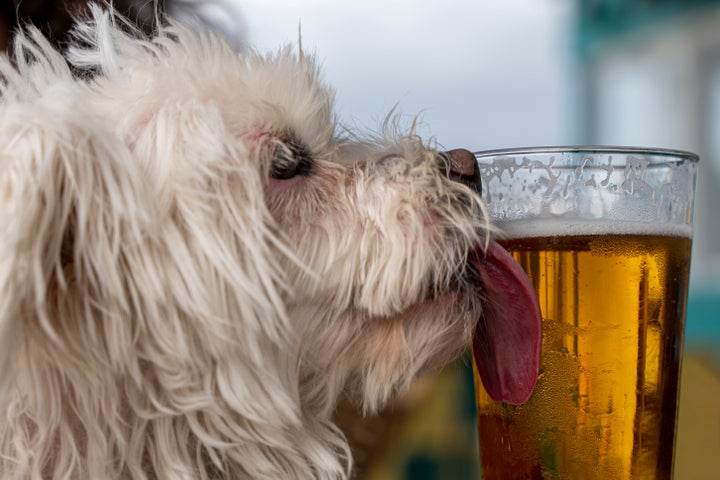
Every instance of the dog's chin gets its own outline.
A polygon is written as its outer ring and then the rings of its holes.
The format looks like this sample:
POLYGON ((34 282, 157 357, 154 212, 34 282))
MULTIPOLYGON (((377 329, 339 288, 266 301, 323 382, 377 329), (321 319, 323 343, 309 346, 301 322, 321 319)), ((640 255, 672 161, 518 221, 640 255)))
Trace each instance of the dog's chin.
POLYGON ((371 319, 366 325, 363 345, 362 388, 365 408, 369 411, 375 411, 396 394, 409 388, 413 380, 426 373, 442 367, 469 350, 476 325, 481 313, 481 298, 474 289, 462 288, 458 285, 443 292, 420 300, 396 316, 371 319))
POLYGON ((471 345, 472 335, 481 313, 480 296, 473 290, 461 287, 452 289, 416 304, 403 313, 406 336, 428 334, 428 350, 436 353, 426 367, 432 369, 443 365, 452 359, 471 345))
POLYGON ((437 323, 446 325, 453 333, 457 333, 457 326, 462 326, 463 330, 455 339, 459 348, 463 348, 468 346, 477 323, 482 313, 482 306, 484 299, 482 278, 477 268, 479 261, 483 254, 483 249, 479 247, 468 255, 468 260, 461 270, 455 274, 444 288, 433 287, 426 295, 401 314, 407 324, 412 325, 415 318, 436 318, 437 323))

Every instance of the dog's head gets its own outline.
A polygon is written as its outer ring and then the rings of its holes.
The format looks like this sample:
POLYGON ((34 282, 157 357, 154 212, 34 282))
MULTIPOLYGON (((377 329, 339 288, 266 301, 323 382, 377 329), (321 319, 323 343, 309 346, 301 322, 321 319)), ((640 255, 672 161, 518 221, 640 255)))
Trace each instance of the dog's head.
POLYGON ((112 17, 96 9, 93 21, 79 25, 80 46, 70 50, 68 58, 77 70, 90 69, 94 77, 86 81, 72 80, 61 59, 41 38, 20 40, 31 60, 16 71, 6 66, 5 108, 27 109, 28 115, 7 117, 1 128, 15 134, 4 155, 16 162, 4 177, 8 192, 3 214, 24 216, 3 239, 3 247, 17 255, 3 264, 4 292, 20 291, 4 304, 6 316, 20 312, 27 318, 9 401, 18 414, 7 424, 2 444, 8 456, 18 457, 17 444, 40 453, 20 460, 47 469, 48 462, 91 471, 86 463, 71 460, 112 454, 124 462, 116 472, 136 472, 151 464, 153 472, 178 472, 199 461, 221 471, 273 476, 280 472, 317 477, 342 473, 347 446, 330 419, 339 395, 348 387, 358 389, 367 409, 375 409, 424 370, 441 365, 466 348, 476 333, 476 352, 487 389, 499 399, 521 402, 533 387, 538 362, 539 315, 527 280, 506 252, 491 240, 473 155, 465 151, 442 153, 412 133, 400 133, 389 121, 382 133, 363 140, 339 128, 333 113, 333 92, 322 83, 315 59, 287 48, 268 56, 249 51, 239 55, 218 39, 172 23, 152 39, 140 39, 115 26, 112 17), (39 393, 23 377, 40 375, 49 386, 39 393), (26 146, 34 142, 53 154, 39 156, 26 146), (81 437, 78 449, 62 443, 81 437), (48 198, 59 211, 47 215, 48 198), (32 112, 54 116, 50 123, 32 112))
MULTIPOLYGON (((209 192, 228 205, 217 220, 232 229, 243 228, 264 233, 233 232, 236 241, 245 242, 242 263, 228 257, 228 264, 272 273, 278 311, 288 323, 302 376, 313 386, 331 379, 342 384, 349 380, 361 387, 366 406, 375 407, 426 368, 442 364, 467 345, 486 304, 520 303, 523 307, 489 318, 487 366, 508 369, 497 374, 509 378, 491 392, 519 402, 532 385, 532 361, 538 350, 522 343, 501 347, 518 353, 499 353, 494 344, 532 338, 536 312, 522 313, 528 288, 511 284, 522 277, 515 272, 494 299, 487 284, 498 269, 484 268, 490 230, 479 195, 480 179, 469 152, 441 153, 412 133, 403 133, 389 120, 381 133, 365 140, 339 128, 333 113, 333 92, 323 82, 314 57, 287 48, 266 56, 250 51, 239 56, 214 37, 201 37, 177 25, 149 44, 104 36, 97 29, 87 30, 90 45, 114 41, 121 53, 114 58, 87 58, 88 51, 75 52, 75 64, 86 62, 101 71, 97 89, 109 115, 120 115, 114 121, 127 127, 125 135, 164 200, 182 207, 193 192, 207 198, 209 192), (505 355, 505 363, 492 358, 505 355), (508 392, 518 387, 523 393, 508 392)), ((493 262, 504 271, 513 268, 510 261, 493 262)), ((184 223, 192 227, 190 209, 184 223)))

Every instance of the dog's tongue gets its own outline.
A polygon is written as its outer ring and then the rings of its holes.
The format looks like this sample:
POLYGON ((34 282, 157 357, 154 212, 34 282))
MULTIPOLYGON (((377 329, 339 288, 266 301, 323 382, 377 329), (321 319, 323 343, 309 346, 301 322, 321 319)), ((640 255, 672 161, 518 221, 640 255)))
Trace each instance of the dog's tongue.
POLYGON ((485 390, 494 400, 515 404, 521 404, 528 400, 534 388, 538 374, 541 344, 541 314, 538 302, 530 280, 520 266, 507 251, 495 242, 491 242, 485 253, 478 251, 475 262, 482 281, 485 298, 482 317, 479 322, 473 340, 473 349, 476 362, 485 390))

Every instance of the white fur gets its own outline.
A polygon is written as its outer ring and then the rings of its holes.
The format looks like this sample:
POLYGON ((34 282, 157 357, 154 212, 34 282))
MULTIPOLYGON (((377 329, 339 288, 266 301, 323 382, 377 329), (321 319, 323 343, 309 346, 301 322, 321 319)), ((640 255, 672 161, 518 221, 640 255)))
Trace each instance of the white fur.
POLYGON ((331 419, 338 398, 349 389, 360 393, 366 410, 375 410, 424 370, 448 361, 466 346, 480 309, 479 298, 461 292, 466 256, 486 239, 482 204, 470 189, 448 178, 435 151, 412 134, 398 135, 389 124, 382 135, 365 140, 339 134, 332 111, 333 92, 323 85, 314 59, 288 48, 266 56, 250 51, 238 55, 222 39, 172 23, 151 40, 123 32, 112 15, 95 7, 92 20, 79 26, 79 45, 67 54, 72 64, 97 71, 92 79, 74 79, 62 56, 35 30, 17 40, 14 67, 8 59, 0 59, 0 225, 0 358, 5 389, 0 404, 0 468, 4 478, 188 478, 347 478, 353 465, 349 445, 331 419), (275 153, 290 137, 313 155, 310 173, 282 181, 268 176, 275 153))

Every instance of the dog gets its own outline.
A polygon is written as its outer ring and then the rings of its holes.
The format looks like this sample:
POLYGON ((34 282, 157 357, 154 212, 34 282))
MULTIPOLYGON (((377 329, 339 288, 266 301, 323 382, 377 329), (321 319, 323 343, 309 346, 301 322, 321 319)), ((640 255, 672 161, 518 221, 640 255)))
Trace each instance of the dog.
POLYGON ((170 20, 149 38, 111 12, 93 5, 90 18, 77 24, 72 47, 62 54, 35 28, 16 38, 14 57, 0 59, 0 344, 0 410, 0 470, 4 478, 131 478, 136 479, 347 478, 352 475, 352 449, 332 418, 338 399, 352 391, 366 412, 374 412, 421 374, 453 360, 473 343, 483 381, 494 398, 519 404, 533 388, 539 356, 539 314, 528 278, 491 237, 474 156, 464 149, 444 152, 388 119, 380 133, 361 136, 340 128, 333 113, 333 90, 324 84, 315 57, 291 45, 272 53, 236 52, 220 37, 170 20))

